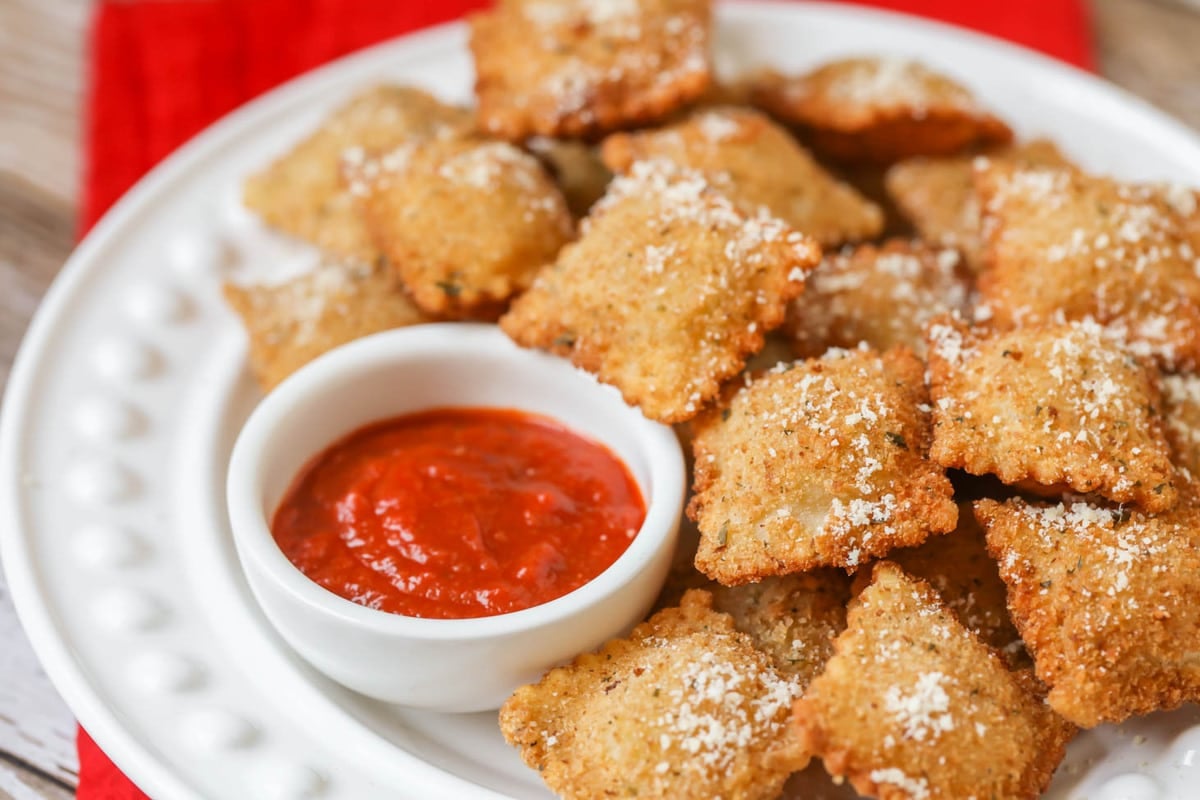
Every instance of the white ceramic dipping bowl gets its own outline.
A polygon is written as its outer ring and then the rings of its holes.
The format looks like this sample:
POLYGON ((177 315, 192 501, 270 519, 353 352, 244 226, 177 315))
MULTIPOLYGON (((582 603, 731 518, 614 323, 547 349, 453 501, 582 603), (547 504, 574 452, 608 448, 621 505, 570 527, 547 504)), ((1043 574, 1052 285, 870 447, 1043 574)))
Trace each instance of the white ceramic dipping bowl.
POLYGON ((677 438, 671 428, 651 421, 624 403, 619 394, 559 358, 517 347, 495 325, 433 324, 400 329, 364 338, 328 353, 289 377, 257 406, 237 438, 228 473, 228 509, 237 549, 254 595, 274 627, 303 658, 339 684, 379 700, 439 711, 470 712, 497 708, 517 686, 537 680, 545 670, 626 631, 646 614, 664 581, 673 554, 685 488, 684 464, 677 438), (369 423, 425 409, 454 406, 512 408, 552 417, 575 432, 607 446, 631 470, 647 505, 646 521, 626 552, 608 569, 582 587, 540 606, 492 617, 445 620, 408 617, 367 608, 329 592, 301 573, 281 552, 269 531, 270 520, 294 478, 316 455, 341 438, 369 423))

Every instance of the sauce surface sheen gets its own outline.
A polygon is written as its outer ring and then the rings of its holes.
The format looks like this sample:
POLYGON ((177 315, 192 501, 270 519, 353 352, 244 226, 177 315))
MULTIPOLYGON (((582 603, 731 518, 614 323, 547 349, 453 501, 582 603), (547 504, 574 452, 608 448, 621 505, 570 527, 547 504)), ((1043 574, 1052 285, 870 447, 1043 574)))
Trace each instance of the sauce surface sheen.
POLYGON ((605 447, 580 436, 548 418, 507 409, 449 408, 432 410, 381 421, 354 432, 319 454, 296 478, 273 517, 272 533, 287 558, 314 582, 361 605, 408 616, 449 619, 490 616, 535 606, 566 594, 600 574, 626 550, 645 518, 645 505, 637 485, 624 464, 605 447))

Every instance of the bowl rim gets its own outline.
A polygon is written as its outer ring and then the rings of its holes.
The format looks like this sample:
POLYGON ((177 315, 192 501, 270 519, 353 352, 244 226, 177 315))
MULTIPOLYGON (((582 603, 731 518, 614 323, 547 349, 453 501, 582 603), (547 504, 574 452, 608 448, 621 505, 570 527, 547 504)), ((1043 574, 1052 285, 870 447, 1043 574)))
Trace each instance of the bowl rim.
MULTIPOLYGON (((609 567, 583 585, 559 597, 531 607, 492 616, 450 619, 412 617, 362 606, 319 585, 289 561, 275 541, 262 505, 266 479, 260 467, 279 427, 291 415, 352 375, 361 377, 363 371, 403 368, 404 362, 431 355, 451 358, 481 355, 523 361, 542 371, 594 381, 593 377, 556 356, 518 346, 493 324, 456 322, 422 324, 380 332, 337 347, 305 365, 274 388, 256 406, 238 434, 227 469, 226 504, 234 542, 247 577, 252 577, 250 560, 292 601, 328 618, 375 634, 428 641, 478 641, 537 629, 567 620, 620 591, 651 565, 664 546, 673 545, 683 507, 686 477, 682 447, 672 427, 647 419, 637 408, 626 404, 618 392, 596 381, 596 390, 606 392, 635 429, 633 439, 645 457, 647 477, 645 484, 631 471, 646 504, 646 517, 628 548, 609 567)), ((616 450, 602 435, 584 434, 553 414, 515 404, 506 407, 547 416, 571 431, 616 450)))

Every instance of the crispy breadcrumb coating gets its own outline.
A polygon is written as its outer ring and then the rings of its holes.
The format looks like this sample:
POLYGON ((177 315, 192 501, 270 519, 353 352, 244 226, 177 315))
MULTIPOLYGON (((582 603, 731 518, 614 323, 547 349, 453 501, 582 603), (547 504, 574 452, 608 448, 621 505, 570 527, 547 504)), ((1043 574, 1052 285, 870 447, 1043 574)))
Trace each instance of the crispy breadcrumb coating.
POLYGON ((1163 430, 1160 395, 1153 372, 1105 335, 1096 323, 1071 323, 1055 327, 1027 329, 985 336, 945 317, 929 326, 929 371, 934 412, 933 460, 945 467, 959 468, 976 475, 993 474, 1008 484, 1055 493, 1065 486, 1076 492, 1097 494, 1119 503, 1133 502, 1152 513, 1172 508, 1177 498, 1176 478, 1163 430))
POLYGON ((906 349, 880 354, 865 349, 831 352, 823 358, 783 365, 753 380, 695 422, 695 493, 687 509, 701 531, 696 567, 723 584, 731 585, 823 566, 853 568, 896 547, 920 544, 931 534, 954 530, 957 514, 951 486, 941 469, 925 458, 930 434, 922 363, 906 349))
POLYGON ((486 132, 516 142, 534 135, 581 137, 660 119, 707 91, 711 77, 710 54, 711 0, 500 0, 494 9, 470 17, 470 46, 475 62, 479 126, 486 132))
POLYGON ((677 422, 692 418, 718 395, 721 384, 740 372, 748 356, 763 347, 765 333, 781 325, 786 303, 802 291, 804 278, 820 257, 817 244, 764 211, 749 216, 714 189, 702 174, 662 161, 639 162, 627 176, 618 177, 584 224, 581 239, 563 250, 555 264, 543 271, 499 323, 517 343, 558 352, 621 390, 626 400, 657 421, 677 422))
POLYGON ((658 129, 611 135, 603 143, 602 158, 616 172, 627 172, 634 162, 659 157, 702 172, 732 200, 752 210, 764 205, 774 215, 826 246, 876 237, 883 227, 882 211, 848 185, 831 176, 789 134, 761 113, 748 108, 718 107, 696 110, 677 123, 658 129))
POLYGON ((1049 505, 1011 499, 1002 504, 987 499, 976 502, 976 513, 987 532, 988 550, 997 561, 1006 585, 1013 619, 1035 661, 1038 677, 1051 687, 1047 700, 1057 712, 1085 728, 1200 700, 1200 606, 1195 602, 1200 589, 1200 512, 1194 502, 1181 503, 1174 511, 1154 516, 1120 507, 1103 507, 1083 502, 1049 505))
POLYGON ((806 74, 790 77, 767 71, 755 78, 751 94, 754 103, 787 123, 796 126, 820 154, 839 161, 887 163, 917 156, 954 154, 974 146, 1006 145, 1013 135, 1005 123, 983 109, 968 90, 953 80, 915 61, 897 58, 861 57, 829 62, 806 74))
POLYGON ((518 689, 500 710, 500 728, 507 741, 520 749, 524 762, 538 770, 549 788, 563 798, 583 800, 605 797, 668 798, 672 800, 774 800, 789 774, 807 764, 808 757, 787 741, 790 706, 799 693, 796 683, 776 672, 765 655, 756 650, 747 636, 736 631, 730 616, 713 611, 709 594, 695 589, 685 594, 679 607, 665 609, 634 629, 629 638, 610 641, 596 653, 580 655, 569 665, 551 670, 536 684, 518 689))
POLYGON ((376 332, 429 321, 412 303, 397 280, 384 265, 353 262, 326 262, 313 271, 278 285, 241 286, 227 283, 224 288, 225 299, 239 316, 249 338, 250 367, 263 391, 268 391, 306 363, 337 346, 376 332))
POLYGON ((884 179, 888 194, 923 239, 942 246, 959 248, 967 265, 975 273, 983 269, 980 233, 980 203, 974 186, 973 169, 977 158, 1032 167, 1072 167, 1070 163, 1053 142, 1047 139, 1036 139, 1027 142, 990 150, 984 153, 936 157, 919 157, 899 162, 888 169, 884 179))
POLYGON ((833 347, 851 348, 863 343, 879 351, 905 345, 921 356, 925 352, 924 329, 928 320, 945 313, 967 314, 970 284, 957 250, 931 246, 916 240, 891 240, 880 246, 866 244, 827 256, 807 280, 805 292, 790 304, 784 326, 797 357, 814 357, 833 347))
POLYGON ((1185 234, 1181 218, 1156 188, 1130 185, 1068 169, 1033 169, 992 162, 976 171, 976 185, 982 206, 986 267, 979 280, 979 291, 992 312, 994 326, 1004 329, 1090 317, 1125 337, 1135 354, 1153 357, 1167 369, 1186 369, 1200 364, 1200 261, 1185 234))
POLYGON ((406 285, 416 304, 429 314, 450 317, 496 318, 512 296, 528 288, 537 272, 554 259, 563 245, 573 237, 574 225, 562 194, 535 157, 505 142, 460 138, 436 140, 402 147, 353 167, 352 190, 360 199, 369 232, 406 285))
POLYGON ((1054 714, 1031 688, 1028 673, 1012 673, 998 655, 967 630, 927 584, 911 577, 889 561, 874 566, 872 583, 851 602, 847 629, 835 642, 835 655, 797 703, 794 718, 802 750, 821 756, 830 775, 847 777, 861 794, 886 800, 962 800, 969 797, 1033 800, 1046 788, 1074 728, 1054 714))
POLYGON ((388 150, 404 143, 437 137, 462 135, 471 129, 471 115, 464 109, 443 103, 424 91, 413 87, 384 85, 365 90, 329 116, 318 129, 261 172, 249 177, 244 186, 244 204, 271 226, 316 245, 334 256, 373 262, 378 253, 362 221, 356 204, 340 179, 340 168, 343 155, 388 150))

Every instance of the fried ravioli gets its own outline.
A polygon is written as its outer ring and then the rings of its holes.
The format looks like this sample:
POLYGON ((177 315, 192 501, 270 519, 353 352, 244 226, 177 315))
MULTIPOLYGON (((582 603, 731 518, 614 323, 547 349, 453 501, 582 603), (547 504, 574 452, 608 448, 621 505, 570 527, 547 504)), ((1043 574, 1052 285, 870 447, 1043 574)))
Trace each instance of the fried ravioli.
POLYGON ((929 246, 918 241, 892 240, 880 246, 867 244, 826 257, 807 280, 804 294, 790 304, 784 327, 797 357, 815 357, 831 347, 854 348, 861 342, 881 351, 903 344, 922 356, 925 350, 924 327, 929 320, 943 313, 967 313, 969 284, 957 250, 929 246))
POLYGON ((980 237, 980 204, 974 187, 973 166, 978 158, 1030 167, 1071 167, 1070 163, 1052 141, 1044 139, 1036 140, 990 151, 985 154, 938 157, 920 157, 899 162, 887 170, 884 180, 888 194, 924 240, 943 246, 959 248, 972 273, 982 270, 982 243, 980 237))
POLYGON ((364 164, 361 178, 354 181, 370 233, 406 285, 416 304, 425 312, 444 317, 496 318, 512 296, 528 288, 538 270, 553 260, 563 245, 573 237, 573 222, 561 193, 536 158, 508 143, 461 138, 436 140, 391 151, 375 164, 364 164))
POLYGON ((789 134, 760 112, 745 108, 719 107, 697 110, 678 123, 656 130, 614 134, 604 141, 602 152, 605 163, 616 172, 627 172, 636 161, 660 157, 706 174, 731 200, 751 209, 764 206, 792 227, 813 237, 824 246, 876 237, 882 229, 883 217, 880 209, 823 169, 789 134))
POLYGON ((489 133, 515 142, 534 135, 581 137, 660 119, 707 91, 711 77, 709 45, 711 22, 711 0, 501 0, 494 9, 471 17, 470 46, 475 62, 479 126, 489 133))
POLYGON ((845 776, 862 795, 890 800, 961 800, 968 797, 1033 800, 1046 788, 1074 729, 1050 711, 1033 690, 1029 674, 1012 673, 998 656, 965 628, 929 586, 887 561, 874 566, 872 583, 851 602, 847 630, 835 641, 835 654, 796 705, 794 719, 801 750, 821 757, 830 775, 845 776))
POLYGON ((378 254, 361 219, 356 203, 342 183, 340 170, 343 154, 387 150, 406 142, 463 134, 471 128, 471 116, 466 110, 443 103, 420 89, 402 86, 381 86, 365 91, 337 110, 314 132, 263 171, 251 176, 244 185, 244 203, 268 224, 337 256, 372 261, 378 254))
POLYGON ((1200 607, 1194 601, 1200 589, 1200 512, 1193 503, 1181 503, 1175 511, 1153 517, 1118 506, 1109 508, 1081 502, 1051 505, 1012 499, 1002 504, 987 499, 976 503, 976 513, 986 529, 989 552, 998 560, 1014 621, 1034 659, 1038 677, 1051 687, 1047 700, 1057 712, 1085 728, 1200 700, 1200 607))
POLYGON ((825 357, 783 366, 749 382, 718 408, 709 411, 695 422, 695 493, 687 509, 701 531, 696 567, 723 584, 733 585, 822 566, 853 568, 896 547, 920 544, 931 534, 954 530, 957 514, 951 486, 941 469, 925 458, 930 437, 922 363, 903 348, 881 355, 865 349, 829 352, 825 357))
POLYGON ((714 609, 731 615, 736 629, 750 636, 756 648, 768 655, 777 670, 794 681, 802 691, 822 669, 833 652, 833 640, 845 629, 846 606, 850 596, 850 579, 843 571, 823 569, 805 573, 767 578, 759 582, 730 587, 715 585, 710 587, 714 609))
POLYGON ((1185 235, 1182 220, 1157 189, 1124 184, 1066 169, 1032 169, 993 163, 975 172, 982 207, 986 268, 978 280, 981 296, 991 309, 996 327, 1009 328, 1091 317, 1123 335, 1136 354, 1153 356, 1165 368, 1175 370, 1200 365, 1200 262, 1185 235))
POLYGON ((502 329, 521 345, 556 351, 621 390, 626 400, 657 421, 678 422, 694 417, 744 365, 747 356, 762 348, 765 333, 781 325, 786 303, 802 291, 804 277, 820 258, 817 244, 764 212, 748 216, 712 187, 702 174, 662 161, 636 163, 628 176, 619 176, 583 226, 582 238, 565 248, 554 265, 543 271, 500 321, 502 329))
POLYGON ((778 674, 747 637, 734 629, 731 617, 711 610, 711 597, 704 591, 689 591, 678 608, 665 609, 634 629, 629 638, 610 641, 596 653, 582 655, 569 665, 551 670, 536 684, 518 689, 500 711, 500 726, 507 742, 520 748, 524 762, 538 770, 549 788, 563 798, 585 800, 602 797, 670 798, 674 800, 774 800, 790 773, 806 765, 808 757, 786 742, 790 706, 799 692, 795 683, 778 674))
POLYGON ((993 474, 1006 483, 1054 494, 1067 487, 1076 492, 1097 494, 1116 502, 1135 503, 1150 513, 1170 509, 1177 500, 1176 480, 1162 426, 1160 396, 1152 371, 1105 335, 1096 323, 1077 323, 982 336, 947 318, 930 324, 928 355, 934 413, 934 431, 930 457, 944 467, 961 468, 974 475, 993 474))
POLYGON ((965 87, 917 62, 905 59, 864 57, 830 62, 802 76, 786 77, 770 71, 758 75, 751 92, 754 103, 781 120, 798 128, 818 153, 838 161, 888 163, 917 156, 948 155, 976 146, 1006 145, 1013 135, 1005 123, 983 109, 965 87))
POLYGON ((959 504, 958 528, 949 534, 932 537, 919 547, 896 550, 889 554, 888 558, 914 577, 928 582, 960 622, 983 642, 999 652, 1010 666, 1028 667, 1031 663, 1008 612, 1006 589, 1000 578, 997 566, 988 554, 982 529, 975 518, 970 504, 959 504))
POLYGON ((311 272, 279 285, 241 286, 226 284, 223 290, 227 301, 240 317, 249 339, 251 368, 260 386, 267 392, 297 369, 334 347, 373 333, 428 321, 405 294, 399 282, 384 265, 358 262, 327 262, 311 272))

